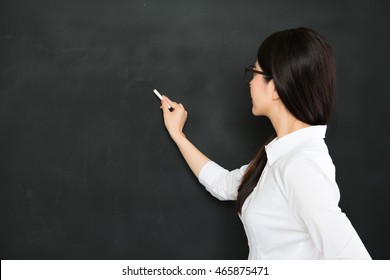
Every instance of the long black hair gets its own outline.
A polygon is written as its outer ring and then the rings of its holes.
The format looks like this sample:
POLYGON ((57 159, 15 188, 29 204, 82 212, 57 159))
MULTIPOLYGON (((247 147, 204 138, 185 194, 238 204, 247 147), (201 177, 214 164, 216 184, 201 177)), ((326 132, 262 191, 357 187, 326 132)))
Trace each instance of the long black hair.
MULTIPOLYGON (((312 125, 322 125, 327 124, 334 101, 336 68, 333 50, 325 38, 312 29, 302 27, 277 32, 266 38, 258 49, 258 62, 261 68, 268 76, 264 76, 265 81, 268 82, 272 79, 274 83, 280 99, 292 115, 302 122, 312 125)), ((240 214, 243 205, 245 201, 257 184, 259 180, 267 161, 265 150, 265 146, 277 135, 274 133, 268 142, 263 145, 257 153, 249 165, 244 175, 238 190, 237 205, 237 210, 240 214)))

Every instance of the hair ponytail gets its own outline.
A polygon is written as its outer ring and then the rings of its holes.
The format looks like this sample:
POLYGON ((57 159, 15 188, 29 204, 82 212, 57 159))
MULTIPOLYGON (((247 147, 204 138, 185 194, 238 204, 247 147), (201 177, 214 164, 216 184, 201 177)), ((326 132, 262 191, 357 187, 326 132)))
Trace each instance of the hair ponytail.
POLYGON ((269 143, 276 137, 276 133, 274 132, 267 142, 262 146, 248 166, 242 180, 238 190, 238 194, 236 203, 236 207, 237 211, 241 214, 242 207, 246 199, 251 193, 257 184, 259 180, 267 162, 267 158, 265 150, 265 146, 269 143))

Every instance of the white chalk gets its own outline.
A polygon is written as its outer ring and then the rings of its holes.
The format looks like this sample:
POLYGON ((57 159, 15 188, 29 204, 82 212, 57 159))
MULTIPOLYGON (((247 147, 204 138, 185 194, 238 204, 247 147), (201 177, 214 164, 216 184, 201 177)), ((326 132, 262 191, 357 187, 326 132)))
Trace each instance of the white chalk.
POLYGON ((155 89, 153 91, 160 100, 164 100, 167 105, 168 109, 170 110, 173 108, 168 104, 169 103, 165 101, 160 93, 155 89))

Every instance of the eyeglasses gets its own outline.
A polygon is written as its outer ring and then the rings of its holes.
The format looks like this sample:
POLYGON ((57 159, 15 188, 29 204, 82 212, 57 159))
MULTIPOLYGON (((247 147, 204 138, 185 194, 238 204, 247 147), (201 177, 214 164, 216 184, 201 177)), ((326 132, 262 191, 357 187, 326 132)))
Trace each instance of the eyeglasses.
POLYGON ((255 67, 254 65, 250 65, 245 68, 245 75, 244 80, 247 85, 250 85, 250 83, 254 77, 254 73, 260 74, 264 76, 266 78, 271 79, 272 77, 272 76, 265 73, 261 71, 254 69, 255 67))

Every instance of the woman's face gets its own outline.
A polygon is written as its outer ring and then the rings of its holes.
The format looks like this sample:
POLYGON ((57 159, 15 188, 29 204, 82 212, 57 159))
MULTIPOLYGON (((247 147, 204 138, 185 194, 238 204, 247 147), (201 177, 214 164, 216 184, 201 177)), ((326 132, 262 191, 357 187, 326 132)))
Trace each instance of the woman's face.
MULTIPOLYGON (((250 84, 250 92, 252 100, 252 111, 253 115, 258 116, 268 116, 270 111, 273 100, 273 96, 275 89, 274 84, 272 80, 267 83, 262 74, 253 73, 253 78, 250 84)), ((255 65, 255 70, 262 71, 257 61, 255 65)))

